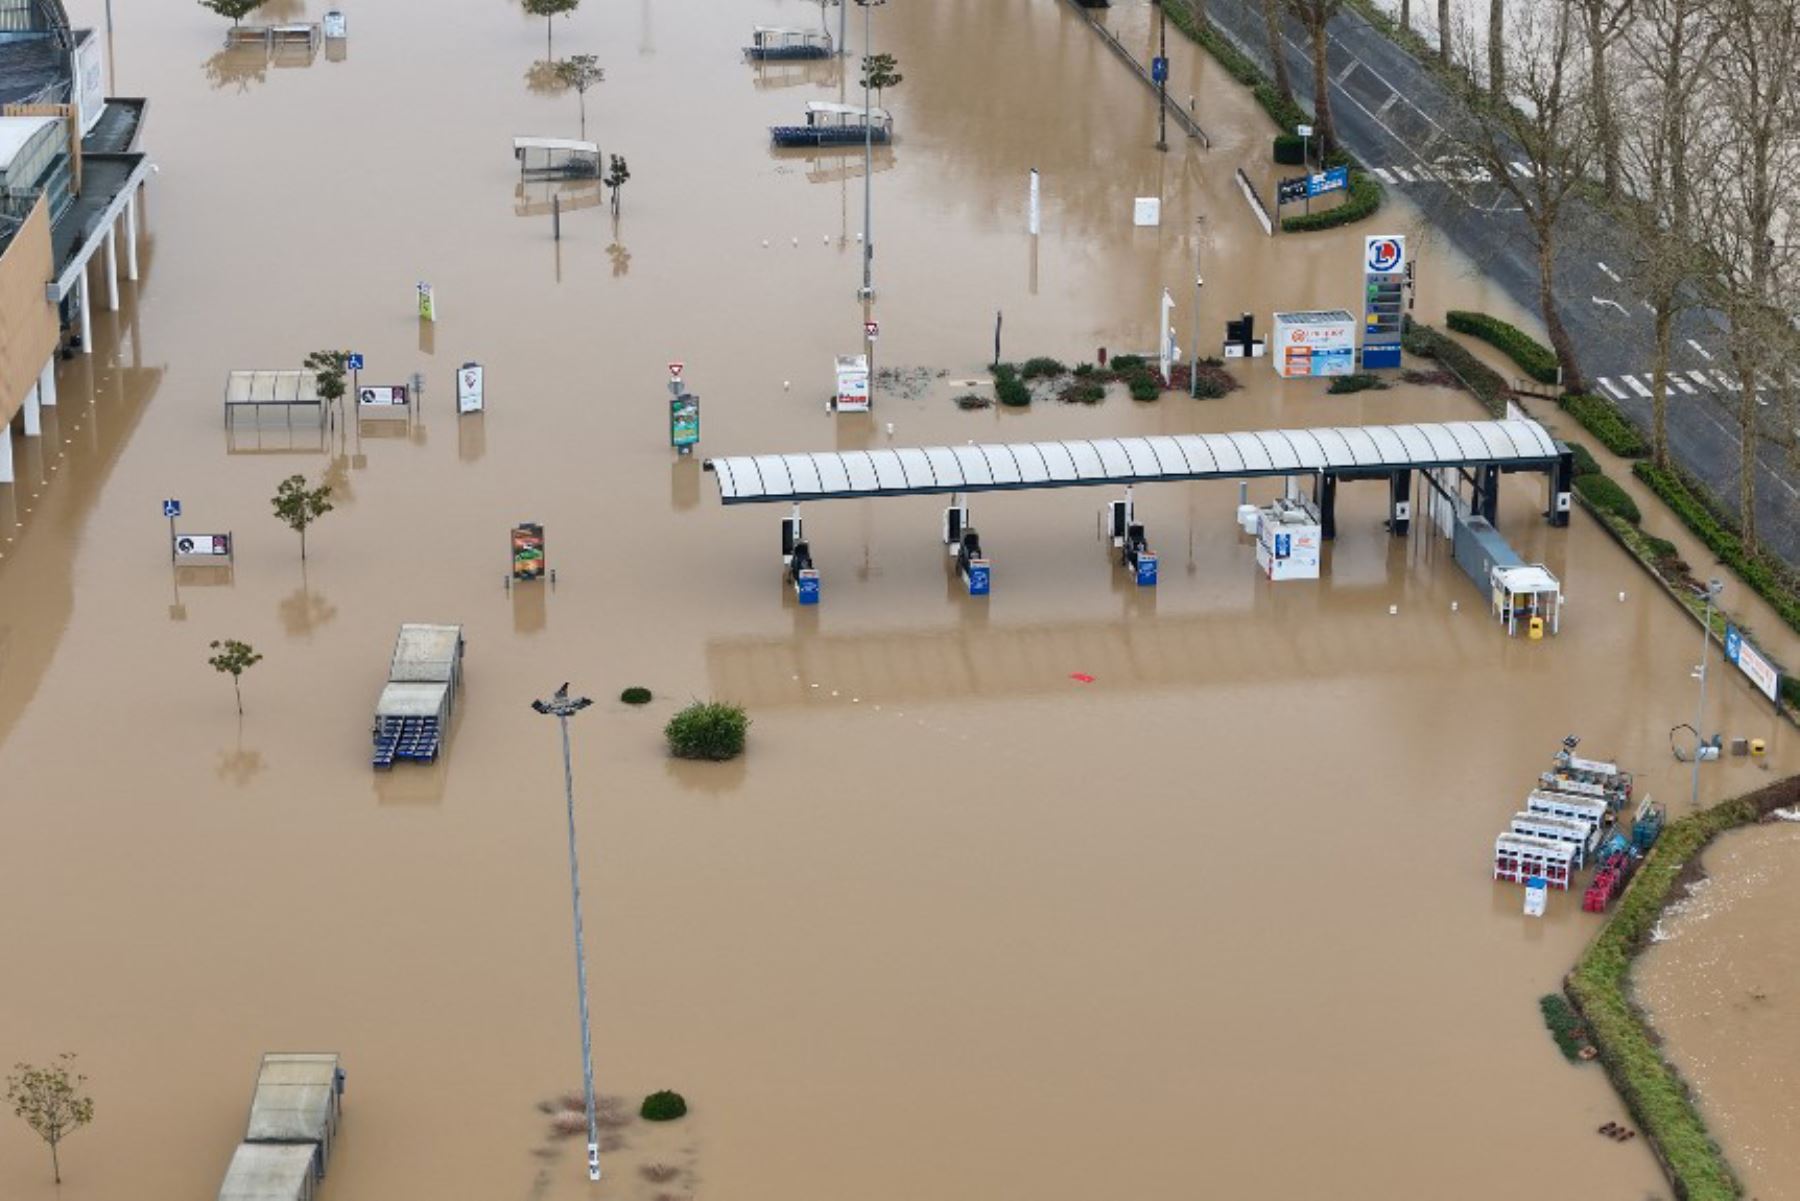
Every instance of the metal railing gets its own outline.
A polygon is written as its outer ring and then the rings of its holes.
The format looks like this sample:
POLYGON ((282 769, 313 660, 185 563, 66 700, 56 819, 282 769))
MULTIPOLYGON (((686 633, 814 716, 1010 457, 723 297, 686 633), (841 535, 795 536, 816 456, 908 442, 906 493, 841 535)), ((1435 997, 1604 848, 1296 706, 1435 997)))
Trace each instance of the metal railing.
POLYGON ((1093 17, 1091 13, 1076 0, 1066 1, 1100 37, 1105 44, 1155 93, 1159 94, 1167 111, 1191 138, 1197 141, 1205 148, 1210 149, 1212 144, 1210 138, 1190 113, 1176 100, 1167 96, 1153 78, 1149 67, 1138 60, 1111 31, 1093 17))

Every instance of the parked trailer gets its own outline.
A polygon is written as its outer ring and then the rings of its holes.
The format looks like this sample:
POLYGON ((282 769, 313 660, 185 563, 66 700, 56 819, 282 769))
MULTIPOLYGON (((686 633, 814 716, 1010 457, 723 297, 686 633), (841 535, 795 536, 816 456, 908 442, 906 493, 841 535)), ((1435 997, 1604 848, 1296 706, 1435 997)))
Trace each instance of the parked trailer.
POLYGON ((1587 822, 1597 830, 1609 824, 1611 820, 1611 808, 1604 799, 1573 795, 1556 791, 1534 790, 1528 794, 1525 808, 1527 812, 1587 822))
POLYGON ((1577 871, 1583 868, 1592 857, 1598 842, 1598 832, 1592 823, 1585 820, 1560 817, 1540 812, 1518 812, 1513 815, 1510 825, 1511 832, 1567 842, 1576 847, 1577 851, 1574 866, 1577 871))
POLYGON ((389 677, 377 702, 372 730, 374 767, 389 769, 397 758, 428 762, 436 760, 448 731, 460 683, 460 669, 465 646, 461 626, 412 623, 401 626, 390 666, 389 677))
POLYGON ((1535 877, 1544 879, 1550 887, 1566 891, 1573 875, 1577 848, 1567 842, 1507 832, 1499 835, 1495 841, 1493 879, 1521 883, 1535 877))
POLYGON ((308 1144, 256 1144, 245 1142, 236 1148, 217 1196, 217 1201, 313 1201, 317 1194, 318 1180, 314 1165, 314 1148, 308 1144))

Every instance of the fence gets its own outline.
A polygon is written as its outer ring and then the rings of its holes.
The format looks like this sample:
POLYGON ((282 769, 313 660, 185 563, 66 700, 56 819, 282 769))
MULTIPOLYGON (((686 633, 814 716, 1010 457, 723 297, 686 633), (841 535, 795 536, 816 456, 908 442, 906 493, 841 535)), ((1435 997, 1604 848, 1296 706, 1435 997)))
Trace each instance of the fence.
POLYGON ((1191 138, 1195 139, 1205 148, 1210 149, 1212 144, 1208 136, 1192 115, 1175 100, 1168 97, 1153 79, 1149 68, 1135 57, 1112 32, 1099 22, 1076 0, 1068 0, 1069 4, 1100 37, 1105 44, 1154 92, 1159 94, 1167 111, 1191 138))
POLYGON ((1236 171, 1237 183, 1250 205, 1259 223, 1263 228, 1266 235, 1273 236, 1275 229, 1272 217, 1252 182, 1240 166, 1236 171))

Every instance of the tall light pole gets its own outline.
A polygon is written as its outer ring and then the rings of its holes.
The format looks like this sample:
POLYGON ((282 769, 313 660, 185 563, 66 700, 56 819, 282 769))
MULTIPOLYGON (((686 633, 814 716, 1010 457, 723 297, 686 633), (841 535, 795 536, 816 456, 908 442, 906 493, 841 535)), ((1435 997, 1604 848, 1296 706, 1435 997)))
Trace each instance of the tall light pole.
POLYGON ((870 9, 886 0, 855 0, 865 10, 863 87, 865 94, 865 216, 863 236, 863 281, 860 295, 865 299, 872 297, 872 111, 870 103, 870 80, 872 55, 870 9))
POLYGON ((532 701, 532 708, 538 713, 557 717, 560 725, 564 767, 575 952, 577 967, 586 1116, 588 1132, 588 1173, 591 1181, 601 1179, 593 1070, 587 975, 585 965, 582 912, 574 817, 571 755, 567 718, 594 703, 588 697, 569 697, 566 681, 549 699, 532 701))
POLYGON ((1692 768, 1691 802, 1696 811, 1699 806, 1699 768, 1703 739, 1702 728, 1706 690, 1707 661, 1711 637, 1710 616, 1714 602, 1723 589, 1723 582, 1716 577, 1709 580, 1703 589, 1705 608, 1703 626, 1702 659, 1698 670, 1699 688, 1699 698, 1694 726, 1695 740, 1692 768))
POLYGON ((1194 330, 1193 347, 1190 353, 1190 397, 1198 399, 1198 369, 1200 357, 1201 331, 1200 300, 1203 286, 1202 263, 1203 240, 1205 219, 1204 215, 1197 217, 1196 244, 1196 296, 1194 310, 1194 330))

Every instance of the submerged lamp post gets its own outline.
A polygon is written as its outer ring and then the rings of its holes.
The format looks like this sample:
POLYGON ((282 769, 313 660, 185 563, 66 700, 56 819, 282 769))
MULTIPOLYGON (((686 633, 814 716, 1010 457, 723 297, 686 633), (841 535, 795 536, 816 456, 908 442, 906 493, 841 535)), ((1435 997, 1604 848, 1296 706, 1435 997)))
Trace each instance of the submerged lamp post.
POLYGON ((1711 636, 1710 617, 1714 602, 1723 590, 1723 582, 1714 576, 1702 589, 1705 602, 1705 612, 1703 623, 1702 659, 1696 674, 1699 682, 1699 697, 1694 726, 1695 744, 1691 773, 1691 802, 1696 811, 1699 806, 1699 769, 1704 740, 1702 732, 1706 687, 1707 661, 1711 636))
POLYGON ((537 713, 558 717, 561 734, 565 779, 574 937, 578 982, 586 1118, 588 1133, 588 1172, 590 1180, 597 1181, 601 1178, 593 1071, 587 976, 585 966, 582 913, 574 818, 571 755, 567 719, 593 703, 588 697, 569 697, 566 681, 549 699, 533 701, 531 706, 537 713))
POLYGON ((873 295, 872 282, 872 140, 869 61, 872 56, 870 10, 887 0, 856 0, 865 12, 864 51, 865 133, 865 216, 863 236, 863 277, 861 296, 867 298, 873 295))

